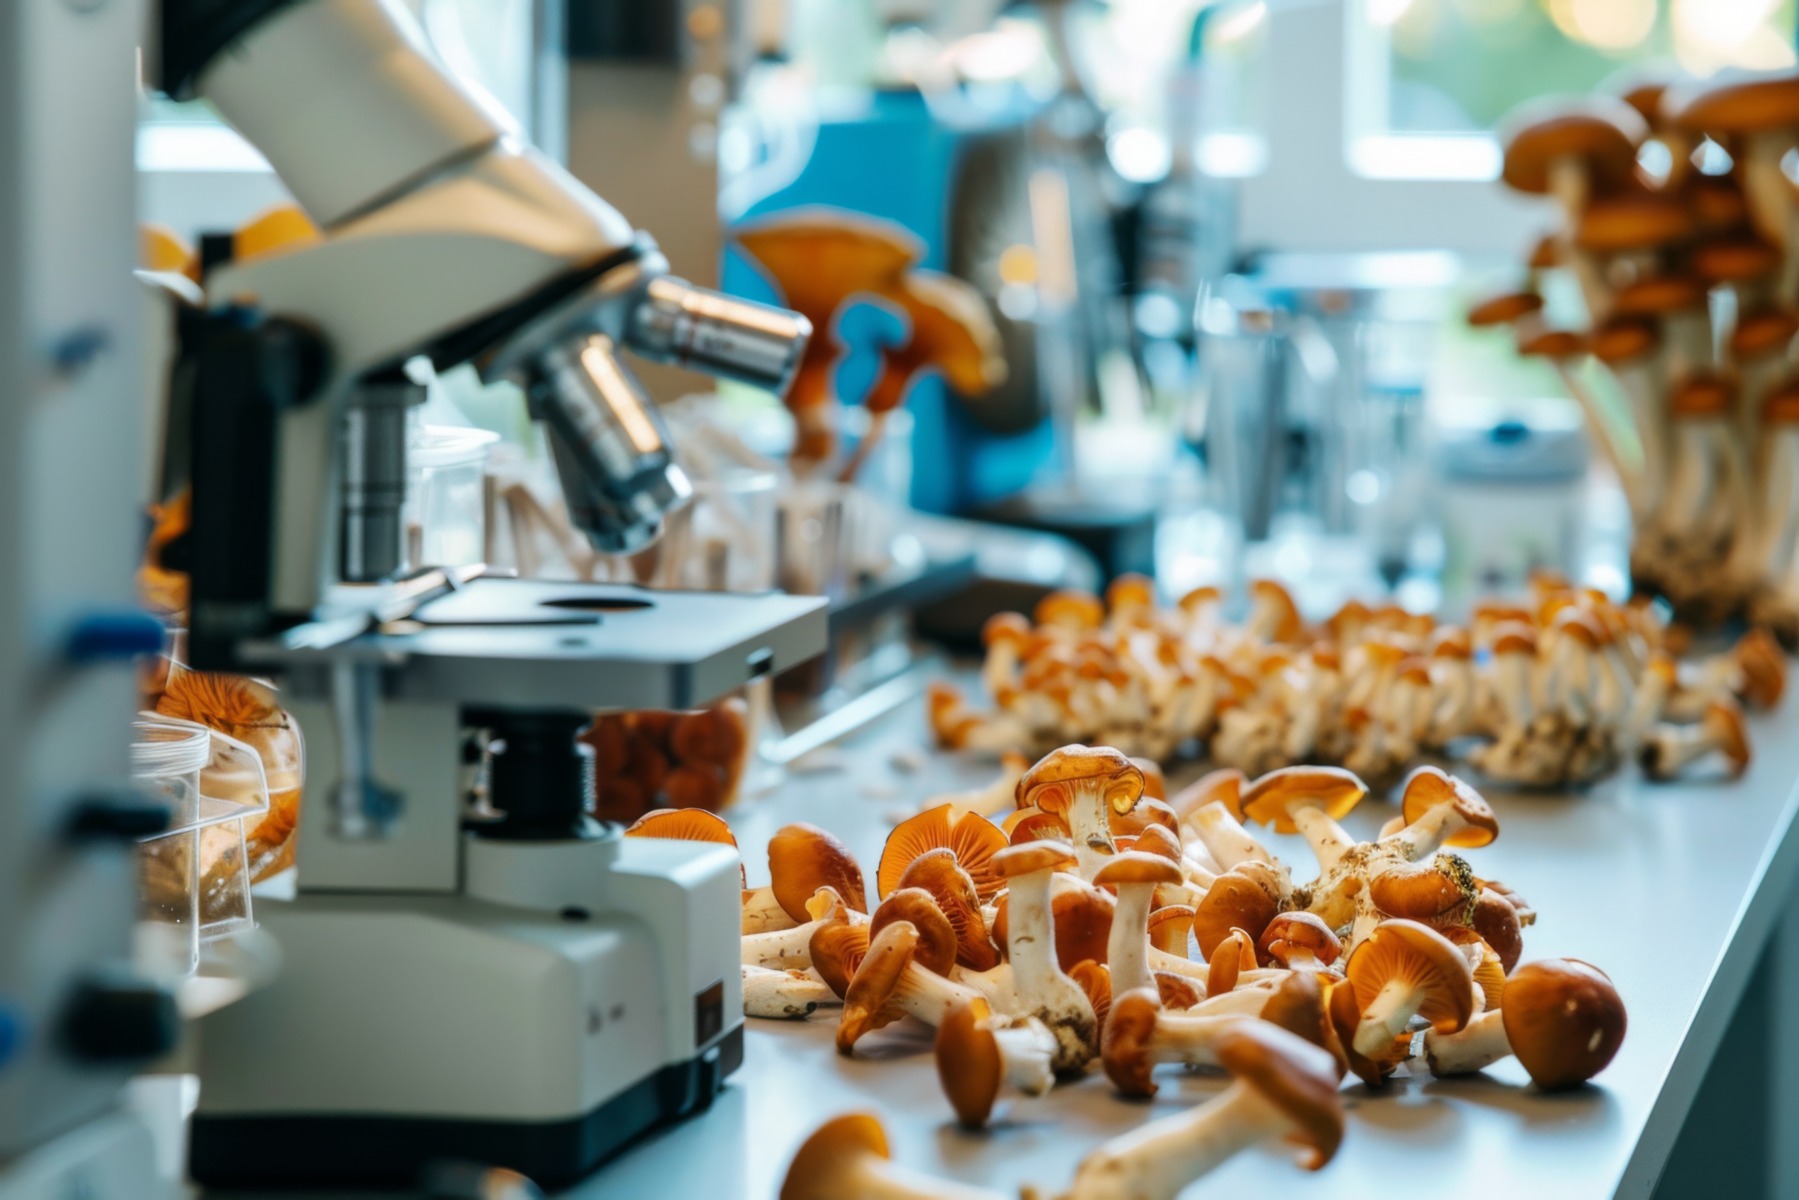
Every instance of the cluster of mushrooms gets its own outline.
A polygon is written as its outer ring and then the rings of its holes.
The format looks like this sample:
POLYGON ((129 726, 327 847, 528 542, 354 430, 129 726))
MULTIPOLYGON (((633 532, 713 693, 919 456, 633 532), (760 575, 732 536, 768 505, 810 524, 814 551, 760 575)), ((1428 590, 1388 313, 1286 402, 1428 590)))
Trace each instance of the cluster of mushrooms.
POLYGON ((1488 780, 1515 786, 1554 787, 1590 782, 1635 757, 1651 778, 1669 779, 1708 759, 1739 775, 1751 753, 1741 706, 1772 707, 1784 692, 1785 659, 1776 639, 1757 627, 1725 653, 1703 660, 1677 661, 1680 634, 1649 601, 1616 604, 1603 593, 1542 575, 1525 604, 1478 604, 1467 627, 1440 625, 1431 616, 1349 602, 1318 627, 1307 626, 1287 589, 1268 579, 1251 584, 1249 614, 1240 625, 1222 620, 1217 588, 1197 588, 1171 609, 1158 608, 1150 581, 1127 575, 1109 587, 1104 601, 1089 593, 1057 592, 1040 603, 1033 622, 1008 612, 988 621, 982 677, 995 708, 977 712, 953 684, 934 684, 927 699, 933 734, 945 748, 1037 752, 1069 742, 1105 744, 1154 761, 1198 753, 1254 777, 1302 762, 1335 764, 1382 785, 1429 756, 1468 761, 1488 780))
MULTIPOLYGON (((1288 766, 1252 780, 1227 768, 1165 798, 1159 775, 1114 749, 1070 744, 1007 776, 1014 808, 1000 823, 983 814, 986 792, 944 799, 895 827, 876 866, 873 910, 861 867, 833 836, 808 824, 788 825, 769 841, 770 884, 743 892, 741 957, 746 1014, 783 1019, 836 1011, 836 1047, 847 1056, 882 1026, 908 1019, 936 1027, 935 1058, 946 1099, 962 1126, 979 1130, 1006 1095, 1042 1096, 1098 1067, 1123 1097, 1152 1096, 1160 1064, 1224 1069, 1234 1081, 1219 1097, 1100 1145, 1080 1166, 1065 1198, 1171 1197, 1243 1147, 1275 1137, 1301 1143, 1314 1170, 1332 1157, 1344 1128, 1337 1088, 1348 1072, 1377 1089, 1408 1059, 1438 1076, 1471 1073, 1513 1054, 1543 1089, 1582 1084, 1612 1060, 1625 1032, 1625 1008, 1605 974, 1573 959, 1518 964, 1533 910, 1503 884, 1481 879, 1456 851, 1490 844, 1499 824, 1477 791, 1434 767, 1419 767, 1403 784, 1400 811, 1372 842, 1356 842, 1338 822, 1368 794, 1360 778, 1340 767, 1288 766), (1303 835, 1317 859, 1316 875, 1303 881, 1249 832, 1245 822, 1303 835)), ((785 1197, 993 1196, 917 1176, 887 1161, 878 1121, 858 1115, 826 1124, 798 1154, 785 1197)), ((645 816, 628 833, 731 841, 729 829, 713 815, 683 809, 645 816)))
POLYGON ((1468 316, 1473 326, 1511 327, 1520 353, 1552 363, 1586 414, 1590 437, 1615 469, 1630 503, 1635 531, 1631 563, 1637 591, 1667 596, 1682 620, 1710 627, 1739 612, 1775 632, 1789 648, 1799 644, 1799 379, 1792 352, 1799 325, 1799 200, 1781 162, 1799 143, 1799 74, 1722 84, 1646 82, 1623 94, 1534 104, 1517 115, 1505 144, 1503 181, 1516 191, 1553 197, 1562 222, 1531 252, 1526 286, 1480 304, 1468 316), (1555 328, 1546 321, 1539 281, 1550 270, 1567 270, 1577 283, 1589 318, 1585 329, 1555 328), (1591 357, 1615 381, 1627 413, 1588 386, 1579 371, 1591 357), (1668 166, 1653 174, 1639 164, 1660 158, 1668 166))

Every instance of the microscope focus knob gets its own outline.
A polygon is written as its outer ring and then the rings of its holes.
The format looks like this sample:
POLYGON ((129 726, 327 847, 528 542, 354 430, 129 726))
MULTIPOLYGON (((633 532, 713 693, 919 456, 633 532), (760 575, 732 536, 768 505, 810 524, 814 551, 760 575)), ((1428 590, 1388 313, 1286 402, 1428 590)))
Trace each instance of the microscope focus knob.
POLYGON ((167 1053, 175 1047, 180 1022, 175 997, 166 988, 133 978, 96 976, 77 984, 64 1009, 60 1030, 64 1047, 73 1058, 90 1063, 125 1063, 146 1061, 167 1053))
POLYGON ((72 807, 65 825, 65 837, 73 843, 114 842, 133 842, 165 832, 170 827, 171 815, 168 806, 135 791, 121 790, 113 792, 96 792, 78 798, 72 807))

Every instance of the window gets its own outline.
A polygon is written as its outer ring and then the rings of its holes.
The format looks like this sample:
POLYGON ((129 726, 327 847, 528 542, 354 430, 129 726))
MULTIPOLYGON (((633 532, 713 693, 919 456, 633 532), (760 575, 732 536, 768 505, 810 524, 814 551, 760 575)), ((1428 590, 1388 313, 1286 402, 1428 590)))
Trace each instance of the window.
POLYGON ((1491 132, 1518 104, 1543 95, 1588 93, 1627 71, 1676 71, 1702 77, 1726 68, 1772 69, 1794 65, 1795 0, 1353 0, 1349 30, 1348 155, 1356 172, 1374 178, 1496 179, 1500 153, 1491 132))

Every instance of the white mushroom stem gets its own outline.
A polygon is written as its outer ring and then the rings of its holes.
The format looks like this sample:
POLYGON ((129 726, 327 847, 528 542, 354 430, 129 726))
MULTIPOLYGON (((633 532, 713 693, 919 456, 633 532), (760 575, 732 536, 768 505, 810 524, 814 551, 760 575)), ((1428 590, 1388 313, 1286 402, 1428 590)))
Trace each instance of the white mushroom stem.
POLYGON ((1006 1083, 1028 1096, 1040 1096, 1048 1092, 1055 1083, 1053 1063, 1058 1044, 1054 1033, 1040 1021, 1032 1017, 1016 1018, 997 1015, 988 1019, 987 1027, 993 1035, 1001 1057, 1006 1083))
POLYGON ((741 933, 748 935, 792 928, 798 924, 786 912, 774 898, 772 888, 765 886, 745 894, 742 905, 741 918, 741 933))
POLYGON ((1429 741, 1441 745, 1472 731, 1475 717, 1475 678, 1471 663, 1463 660, 1443 660, 1432 666, 1437 682, 1437 706, 1430 719, 1429 741))
POLYGON ((1321 871, 1329 871, 1356 842, 1334 819, 1320 809, 1306 804, 1291 811, 1294 824, 1305 838, 1317 859, 1321 871))
POLYGON ((1600 723, 1615 728, 1623 718, 1630 704, 1631 682, 1620 655, 1616 652, 1615 643, 1610 643, 1594 657, 1593 672, 1596 683, 1593 700, 1596 716, 1600 723))
POLYGON ((1790 307, 1799 299, 1799 276, 1792 264, 1799 247, 1795 235, 1794 188, 1781 166, 1782 158, 1796 145, 1792 129, 1776 129, 1749 134, 1740 150, 1742 164, 1741 179, 1752 222, 1767 241, 1785 251, 1776 288, 1778 298, 1790 307))
POLYGON ((953 967, 950 979, 981 994, 995 1011, 1005 1013, 1017 1013, 1022 1011, 1016 979, 1010 963, 1002 962, 987 970, 976 972, 959 966, 953 967))
POLYGON ((1051 915, 1051 870, 1040 870, 1013 877, 1009 885, 1007 948, 1022 1014, 1036 1016, 1052 1030, 1058 1043, 1057 1070, 1075 1070, 1090 1058, 1098 1033, 1096 1017, 1084 990, 1062 971, 1056 957, 1051 915))
POLYGON ((1722 747, 1712 727, 1703 722, 1695 725, 1663 725, 1655 727, 1644 740, 1644 761, 1647 772, 1655 779, 1671 779, 1688 766, 1722 747))
POLYGON ((1259 1016, 1289 973, 1285 971, 1272 972, 1257 972, 1255 978, 1249 979, 1250 972, 1239 977, 1238 985, 1230 991, 1204 998, 1199 1004, 1185 1011, 1185 1015, 1196 1017, 1237 1016, 1259 1016))
POLYGON ((1191 1066, 1219 1066, 1216 1050, 1220 1037, 1243 1022, 1255 1019, 1253 1015, 1241 1013, 1222 1013, 1198 1015, 1163 1010, 1157 1013, 1154 1029, 1144 1044, 1146 1056, 1152 1063, 1181 1063, 1191 1066))
POLYGON ((1459 1033, 1441 1035, 1433 1030, 1425 1032, 1424 1051, 1428 1068, 1434 1075, 1445 1076, 1467 1074, 1479 1071, 1512 1054, 1505 1028, 1503 1010, 1496 1009, 1477 1014, 1459 1033))
POLYGON ((1197 809, 1187 820, 1220 869, 1227 870, 1245 862, 1255 861, 1273 863, 1275 858, 1247 832, 1221 801, 1211 801, 1197 809))
POLYGON ((920 812, 948 803, 953 807, 948 819, 952 824, 965 813, 974 813, 984 817, 992 817, 1014 809, 1016 786, 1024 771, 1018 758, 1008 762, 1001 775, 985 786, 964 792, 944 794, 927 798, 920 806, 920 812))
POLYGON ((933 1027, 937 1026, 961 1006, 984 998, 983 994, 975 989, 955 982, 913 962, 906 967, 893 994, 894 1002, 909 1015, 933 1027))
POLYGON ((745 965, 741 967, 745 1016, 788 1020, 802 1018, 820 1007, 840 1004, 841 1000, 814 970, 781 970, 745 965))
POLYGON ((1759 514, 1754 541, 1753 579, 1746 581, 1769 586, 1777 590, 1788 590, 1795 581, 1795 566, 1799 564, 1799 479, 1799 425, 1785 423, 1764 429, 1758 444, 1755 478, 1756 508, 1759 514))
POLYGON ((1519 727, 1527 725, 1531 718, 1531 669, 1534 658, 1523 650, 1494 655, 1495 687, 1509 725, 1519 727))
POLYGON ((1126 991, 1155 986, 1148 962, 1149 941, 1148 928, 1151 901, 1156 890, 1155 883, 1125 883, 1119 885, 1116 904, 1109 933, 1107 952, 1113 995, 1121 995, 1126 991))
MULTIPOLYGON (((1209 978, 1206 964, 1194 961, 1184 956, 1171 954, 1151 945, 1148 950, 1148 964, 1152 972, 1177 974, 1197 982, 1203 988, 1209 978)), ((1114 994, 1122 994, 1123 989, 1114 986, 1114 994)))
POLYGON ((1637 506, 1632 514, 1638 528, 1648 528, 1653 522, 1667 472, 1667 443, 1669 434, 1665 398, 1667 380, 1658 362, 1665 354, 1644 354, 1630 360, 1612 364, 1611 370, 1626 398, 1641 451, 1641 473, 1644 484, 1635 497, 1637 506))
POLYGON ((1115 845, 1112 839, 1105 785, 1099 780, 1076 780, 1069 785, 1073 794, 1067 814, 1080 877, 1089 881, 1108 863, 1115 852, 1115 845))
POLYGON ((1577 724, 1586 724, 1591 720, 1593 712, 1593 676, 1591 654, 1576 638, 1565 633, 1556 638, 1551 652, 1545 688, 1546 706, 1565 715, 1577 724))
POLYGON ((1293 1127, 1289 1118, 1246 1083, 1236 1082, 1215 1098, 1188 1111, 1149 1122, 1102 1144, 1081 1162, 1065 1200, 1173 1200, 1186 1187, 1252 1144, 1288 1134, 1293 1127))
POLYGON ((1380 844, 1391 848, 1407 861, 1414 862, 1420 861, 1436 853, 1447 839, 1469 825, 1453 802, 1444 802, 1431 807, 1415 821, 1393 833, 1381 837, 1380 844))
POLYGON ((992 1189, 959 1183, 920 1172, 871 1153, 862 1153, 854 1165, 843 1168, 833 1176, 833 1194, 848 1200, 1011 1200, 1005 1194, 992 1189))
POLYGON ((1672 678, 1660 670, 1652 669, 1645 672, 1638 684, 1622 724, 1621 753, 1633 751, 1652 730, 1660 719, 1673 688, 1672 678))
POLYGON ((1393 979, 1386 983, 1364 1011, 1353 1040, 1353 1048, 1364 1057, 1375 1058, 1390 1051, 1395 1040, 1404 1033, 1426 997, 1425 989, 1402 979, 1393 979))
POLYGON ((745 965, 777 969, 805 969, 811 967, 810 942, 813 934, 832 920, 846 919, 852 924, 865 923, 869 918, 864 914, 845 908, 842 914, 833 914, 786 929, 742 936, 740 961, 745 965))

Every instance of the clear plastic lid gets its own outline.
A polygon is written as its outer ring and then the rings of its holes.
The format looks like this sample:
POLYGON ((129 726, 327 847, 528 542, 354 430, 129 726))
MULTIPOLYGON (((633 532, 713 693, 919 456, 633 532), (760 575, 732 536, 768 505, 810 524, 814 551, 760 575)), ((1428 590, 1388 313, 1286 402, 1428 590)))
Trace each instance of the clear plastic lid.
POLYGON ((130 748, 130 767, 133 777, 146 780, 163 779, 193 775, 202 770, 211 758, 211 733, 203 727, 161 719, 140 718, 134 722, 134 739, 130 748))

